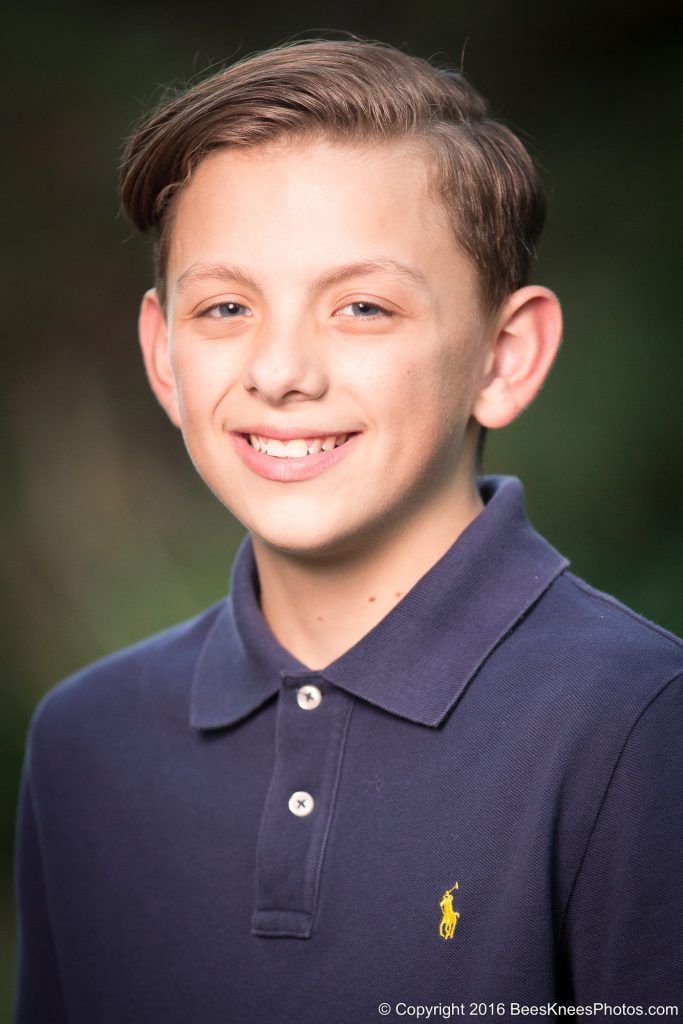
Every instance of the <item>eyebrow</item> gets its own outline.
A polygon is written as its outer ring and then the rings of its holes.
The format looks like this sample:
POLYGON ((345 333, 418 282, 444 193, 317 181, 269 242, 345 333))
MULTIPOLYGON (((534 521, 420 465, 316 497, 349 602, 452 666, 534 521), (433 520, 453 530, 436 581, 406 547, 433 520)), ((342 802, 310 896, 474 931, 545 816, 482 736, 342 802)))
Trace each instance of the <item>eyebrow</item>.
MULTIPOLYGON (((338 283, 351 277, 380 272, 389 273, 412 284, 423 286, 427 284, 426 277, 418 270, 391 257, 379 257, 369 260, 365 260, 332 268, 319 275, 309 286, 309 292, 314 292, 338 283)), ((198 281, 211 280, 234 281, 258 291, 259 285, 240 267, 223 263, 212 263, 208 264, 199 262, 191 265, 177 278, 176 285, 181 292, 198 281)))

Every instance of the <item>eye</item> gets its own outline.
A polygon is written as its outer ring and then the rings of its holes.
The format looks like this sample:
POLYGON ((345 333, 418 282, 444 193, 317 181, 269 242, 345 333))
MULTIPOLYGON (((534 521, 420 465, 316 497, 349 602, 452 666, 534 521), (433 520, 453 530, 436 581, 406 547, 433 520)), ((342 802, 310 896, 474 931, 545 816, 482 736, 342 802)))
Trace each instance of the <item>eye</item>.
POLYGON ((353 311, 349 314, 354 318, 359 319, 379 319, 385 317, 390 317, 394 315, 393 313, 376 304, 360 300, 349 303, 335 312, 340 313, 347 313, 347 311, 353 311))
POLYGON ((253 314, 249 308, 241 304, 233 302, 220 302, 212 305, 200 313, 201 316, 211 319, 229 319, 241 316, 251 317, 253 314))

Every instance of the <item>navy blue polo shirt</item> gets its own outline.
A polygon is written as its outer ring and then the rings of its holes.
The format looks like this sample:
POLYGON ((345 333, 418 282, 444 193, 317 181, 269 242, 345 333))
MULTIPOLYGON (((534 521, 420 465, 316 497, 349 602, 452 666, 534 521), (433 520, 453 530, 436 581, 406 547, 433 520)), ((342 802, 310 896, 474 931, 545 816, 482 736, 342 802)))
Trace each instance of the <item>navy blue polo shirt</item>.
POLYGON ((20 914, 20 951, 16 1020, 22 1024, 128 1024, 134 1022, 221 1024, 341 1024, 475 1015, 500 1020, 602 1003, 620 1007, 683 1004, 683 819, 683 643, 579 578, 526 518, 522 485, 515 477, 489 476, 478 480, 485 507, 445 554, 368 634, 322 671, 310 670, 279 645, 261 614, 252 540, 245 536, 233 567, 230 594, 198 616, 85 668, 52 689, 35 710, 27 742, 17 834, 17 891, 20 914))

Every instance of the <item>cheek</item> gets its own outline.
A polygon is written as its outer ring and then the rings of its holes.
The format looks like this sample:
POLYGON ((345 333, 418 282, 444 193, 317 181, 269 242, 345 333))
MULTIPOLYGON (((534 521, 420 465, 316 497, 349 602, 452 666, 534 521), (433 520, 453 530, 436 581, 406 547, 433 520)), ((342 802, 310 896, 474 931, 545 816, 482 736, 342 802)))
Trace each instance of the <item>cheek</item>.
POLYGON ((442 345, 435 351, 432 367, 433 402, 444 424, 456 429, 466 424, 470 417, 478 389, 480 356, 477 342, 468 336, 462 337, 455 335, 450 339, 450 343, 442 345))
POLYGON ((178 390, 180 409, 183 425, 194 429, 208 425, 234 379, 235 371, 227 352, 218 346, 207 346, 201 343, 193 346, 179 346, 173 356, 173 368, 178 390))
POLYGON ((453 338, 450 343, 436 343, 424 338, 422 344, 401 351, 375 375, 377 407, 383 414, 384 422, 393 424, 399 435, 409 433, 414 450, 432 448, 437 439, 452 438, 468 421, 474 400, 476 374, 473 364, 473 353, 460 338, 453 338))

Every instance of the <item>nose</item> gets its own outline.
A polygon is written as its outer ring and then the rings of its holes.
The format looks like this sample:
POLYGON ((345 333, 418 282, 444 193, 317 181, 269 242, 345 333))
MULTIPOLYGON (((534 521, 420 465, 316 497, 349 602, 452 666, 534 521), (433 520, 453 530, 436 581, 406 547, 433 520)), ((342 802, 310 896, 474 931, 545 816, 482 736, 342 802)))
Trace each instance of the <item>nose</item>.
POLYGON ((245 390, 258 395, 262 400, 272 405, 279 405, 302 398, 313 399, 321 397, 327 389, 328 383, 322 341, 316 335, 312 325, 298 321, 289 325, 264 323, 259 336, 254 338, 253 347, 244 367, 243 384, 245 390))

